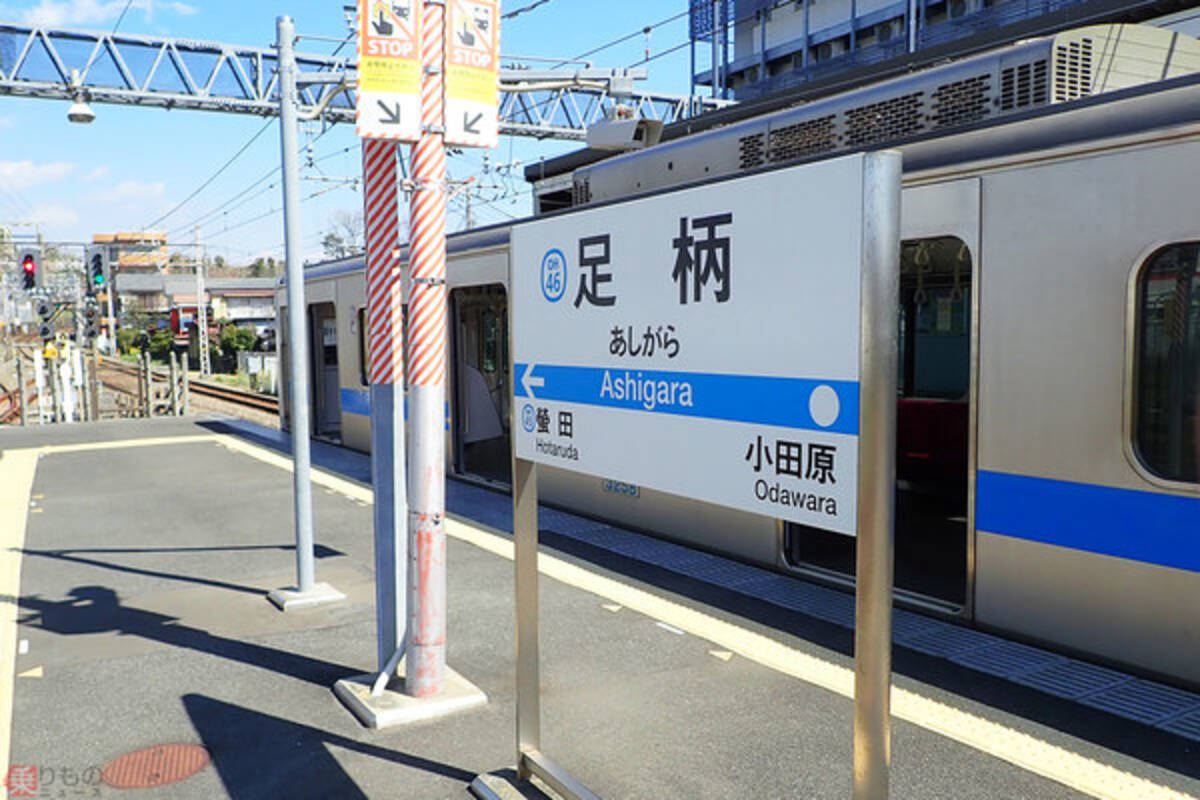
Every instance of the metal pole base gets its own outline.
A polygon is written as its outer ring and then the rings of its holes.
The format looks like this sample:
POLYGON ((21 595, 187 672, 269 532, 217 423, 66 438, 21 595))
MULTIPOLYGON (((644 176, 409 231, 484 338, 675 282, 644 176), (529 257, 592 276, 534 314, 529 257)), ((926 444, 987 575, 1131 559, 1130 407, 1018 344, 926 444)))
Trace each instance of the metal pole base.
POLYGON ((405 671, 403 662, 398 670, 398 675, 379 696, 371 696, 371 688, 377 674, 369 673, 340 680, 333 687, 335 694, 363 725, 372 729, 383 729, 442 717, 454 713, 485 705, 488 700, 484 692, 450 667, 446 666, 441 691, 434 695, 418 698, 405 693, 405 671))
POLYGON ((285 612, 299 610, 316 606, 339 602, 346 599, 345 595, 328 584, 320 582, 314 584, 309 591, 301 591, 294 587, 275 589, 268 593, 267 599, 280 610, 285 612))
POLYGON ((505 769, 478 775, 468 787, 471 795, 479 800, 553 800, 554 796, 533 782, 521 779, 517 776, 515 769, 505 769))

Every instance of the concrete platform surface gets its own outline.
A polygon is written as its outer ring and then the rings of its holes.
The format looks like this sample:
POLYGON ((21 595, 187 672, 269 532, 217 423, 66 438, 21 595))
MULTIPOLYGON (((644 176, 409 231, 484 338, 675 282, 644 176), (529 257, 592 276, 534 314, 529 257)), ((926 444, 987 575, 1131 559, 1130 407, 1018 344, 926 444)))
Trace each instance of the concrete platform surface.
MULTIPOLYGON (((346 595, 344 602, 280 613, 264 599, 269 590, 295 584, 290 477, 268 431, 192 419, 0 430, 0 773, 15 779, 9 798, 38 778, 37 797, 241 798, 465 798, 476 775, 502 772, 515 762, 512 544, 494 496, 451 483, 448 553, 449 663, 487 696, 487 704, 441 718, 380 731, 366 728, 334 697, 334 684, 375 668, 370 495, 362 456, 315 444, 314 503, 318 577, 346 595), (201 745, 210 761, 176 782, 131 791, 104 783, 105 767, 124 755, 167 744, 201 745)), ((851 787, 850 631, 842 625, 661 569, 604 546, 545 531, 541 566, 542 750, 605 798, 728 797, 847 798, 851 787)), ((1196 741, 897 647, 891 781, 894 798, 1200 797, 1200 746, 1196 741)), ((181 765, 156 766, 161 781, 181 765)))

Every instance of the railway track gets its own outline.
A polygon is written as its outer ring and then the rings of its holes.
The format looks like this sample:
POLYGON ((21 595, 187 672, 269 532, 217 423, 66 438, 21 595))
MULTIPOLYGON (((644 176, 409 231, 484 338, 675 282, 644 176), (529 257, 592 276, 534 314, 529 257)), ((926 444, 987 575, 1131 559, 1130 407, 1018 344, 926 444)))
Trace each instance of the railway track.
MULTIPOLYGON (((213 398, 237 405, 274 414, 279 414, 279 401, 275 398, 226 386, 213 382, 194 379, 189 380, 189 390, 195 394, 213 398)), ((100 363, 106 369, 133 377, 137 376, 139 370, 136 366, 110 358, 103 358, 100 363)), ((154 370, 155 378, 166 380, 170 376, 164 371, 154 370)))

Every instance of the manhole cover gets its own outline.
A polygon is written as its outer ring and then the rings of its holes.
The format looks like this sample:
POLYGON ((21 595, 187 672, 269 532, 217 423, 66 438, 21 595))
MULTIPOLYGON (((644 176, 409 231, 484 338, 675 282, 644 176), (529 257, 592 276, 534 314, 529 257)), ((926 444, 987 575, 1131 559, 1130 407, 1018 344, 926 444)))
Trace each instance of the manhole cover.
POLYGON ((102 768, 102 781, 113 788, 147 788, 175 783, 196 774, 208 764, 209 756, 205 748, 195 744, 172 743, 145 748, 116 758, 102 768))

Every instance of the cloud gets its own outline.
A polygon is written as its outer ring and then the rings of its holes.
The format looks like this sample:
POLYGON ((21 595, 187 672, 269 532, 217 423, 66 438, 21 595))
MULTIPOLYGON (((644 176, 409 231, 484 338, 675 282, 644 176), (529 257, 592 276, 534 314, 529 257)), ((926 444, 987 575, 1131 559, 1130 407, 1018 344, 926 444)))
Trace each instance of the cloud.
POLYGON ((35 206, 30 213, 30 220, 36 222, 45 227, 52 228, 60 228, 70 226, 79 222, 79 217, 75 210, 67 206, 57 203, 43 203, 35 206))
POLYGON ((12 118, 8 117, 0 117, 0 130, 11 128, 15 126, 15 122, 12 118))
POLYGON ((137 181, 127 180, 118 184, 107 196, 112 200, 138 199, 144 201, 153 201, 160 200, 165 194, 165 182, 142 183, 137 181))
POLYGON ((149 208, 156 207, 161 204, 165 196, 166 186, 165 182, 141 182, 133 180, 126 180, 110 186, 96 188, 88 193, 85 199, 90 203, 96 203, 109 205, 120 203, 126 206, 142 204, 149 208))
POLYGON ((37 164, 28 160, 10 162, 0 161, 0 183, 6 184, 12 188, 26 189, 39 184, 53 182, 63 179, 75 169, 75 164, 67 162, 50 162, 42 164, 37 164))
POLYGON ((99 165, 90 170, 84 178, 84 180, 89 182, 97 180, 106 176, 110 173, 110 168, 106 165, 99 165))
MULTIPOLYGON (((23 13, 22 22, 31 25, 73 27, 92 24, 113 22, 119 17, 126 5, 125 0, 39 0, 37 5, 23 13)), ((152 20, 156 7, 182 15, 192 15, 198 10, 185 2, 156 2, 152 0, 133 0, 129 9, 142 11, 147 21, 152 20)))

